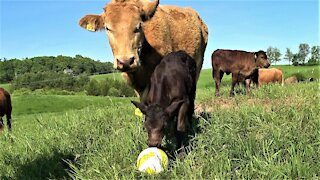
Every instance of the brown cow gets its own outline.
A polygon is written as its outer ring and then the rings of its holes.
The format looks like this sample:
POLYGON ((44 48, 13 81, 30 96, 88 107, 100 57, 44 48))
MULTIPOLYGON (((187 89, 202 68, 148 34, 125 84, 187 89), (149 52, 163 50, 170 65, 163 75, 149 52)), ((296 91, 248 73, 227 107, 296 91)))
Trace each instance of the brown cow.
POLYGON ((7 122, 8 128, 11 132, 11 121, 12 123, 11 114, 12 110, 11 99, 10 94, 2 88, 0 88, 0 130, 3 130, 4 125, 2 117, 5 115, 6 115, 7 122))
MULTIPOLYGON (((245 82, 246 80, 250 80, 251 76, 260 68, 264 67, 266 68, 270 66, 267 56, 265 52, 261 50, 257 52, 249 52, 237 50, 225 50, 219 49, 214 51, 212 55, 212 74, 216 84, 216 91, 215 95, 220 97, 220 84, 223 76, 225 72, 228 76, 228 74, 232 73, 232 86, 230 92, 230 96, 234 96, 234 86, 239 82, 245 82)), ((246 83, 246 89, 248 93, 250 89, 249 83, 246 83)))
POLYGON ((298 80, 296 76, 290 76, 292 77, 287 77, 289 78, 285 79, 284 84, 291 84, 298 83, 298 80))
POLYGON ((208 31, 207 27, 196 12, 190 8, 181 8, 173 6, 159 6, 159 0, 151 2, 147 0, 112 0, 104 8, 104 12, 100 15, 85 15, 79 22, 80 26, 91 31, 106 30, 107 34, 114 58, 114 68, 124 72, 123 76, 132 87, 137 91, 140 96, 140 100, 145 101, 149 88, 150 78, 156 66, 164 56, 171 52, 182 50, 186 51, 195 61, 197 65, 197 80, 203 63, 203 58, 208 39, 208 31))
POLYGON ((177 120, 175 126, 177 142, 177 147, 181 147, 182 143, 182 139, 185 135, 186 131, 186 124, 187 119, 191 123, 192 116, 194 112, 194 103, 196 88, 196 65, 193 59, 188 54, 183 51, 179 51, 171 53, 164 57, 160 64, 156 68, 151 78, 150 90, 146 104, 132 101, 133 104, 140 109, 143 114, 145 114, 145 120, 144 125, 148 132, 148 145, 153 146, 160 147, 162 139, 164 136, 164 131, 169 128, 174 121, 174 117, 177 116, 177 120))
POLYGON ((284 82, 283 78, 283 74, 281 70, 276 68, 266 69, 262 68, 258 70, 258 82, 254 81, 252 82, 257 83, 258 83, 257 86, 264 85, 262 84, 274 83, 278 83, 282 85, 283 87, 284 82))

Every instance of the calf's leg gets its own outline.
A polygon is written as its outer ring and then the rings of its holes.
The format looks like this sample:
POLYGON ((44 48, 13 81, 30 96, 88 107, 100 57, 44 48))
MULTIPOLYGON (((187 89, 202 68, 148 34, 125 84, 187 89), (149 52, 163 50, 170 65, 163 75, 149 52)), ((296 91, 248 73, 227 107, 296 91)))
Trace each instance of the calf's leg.
POLYGON ((182 104, 179 110, 177 122, 177 130, 176 134, 177 144, 177 148, 183 147, 182 146, 182 141, 186 133, 186 124, 185 124, 188 112, 189 104, 190 103, 186 102, 182 104))
POLYGON ((246 79, 245 82, 246 91, 249 95, 250 93, 250 91, 251 79, 246 79))
POLYGON ((231 97, 235 96, 234 95, 234 88, 236 84, 238 81, 238 73, 232 73, 232 84, 231 89, 229 95, 231 97))
POLYGON ((221 80, 223 76, 224 72, 222 71, 217 70, 213 70, 213 73, 212 74, 215 81, 216 89, 215 95, 218 96, 220 96, 220 88, 221 80))

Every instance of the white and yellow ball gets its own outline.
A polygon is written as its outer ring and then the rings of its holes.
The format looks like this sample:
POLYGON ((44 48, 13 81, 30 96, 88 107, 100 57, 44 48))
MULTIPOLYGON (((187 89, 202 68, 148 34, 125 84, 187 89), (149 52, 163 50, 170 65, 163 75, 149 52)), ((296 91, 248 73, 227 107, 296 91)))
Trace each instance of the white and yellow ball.
POLYGON ((166 154, 163 150, 160 149, 155 147, 151 147, 144 150, 139 154, 137 161, 137 166, 139 171, 144 172, 148 174, 156 174, 161 172, 168 167, 168 158, 166 154))

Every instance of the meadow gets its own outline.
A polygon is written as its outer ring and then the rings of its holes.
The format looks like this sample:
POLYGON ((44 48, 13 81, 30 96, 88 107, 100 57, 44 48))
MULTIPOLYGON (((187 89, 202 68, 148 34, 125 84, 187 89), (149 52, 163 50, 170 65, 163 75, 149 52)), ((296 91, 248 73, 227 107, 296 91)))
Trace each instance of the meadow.
MULTIPOLYGON (((305 82, 283 86, 277 85, 268 85, 252 90, 252 94, 246 95, 241 87, 236 88, 238 93, 233 98, 227 97, 230 89, 230 76, 224 76, 221 91, 222 97, 214 97, 214 82, 211 75, 211 69, 202 70, 197 89, 196 103, 204 113, 194 119, 193 132, 189 134, 190 141, 186 147, 187 153, 185 157, 171 162, 167 170, 157 175, 149 176, 139 172, 135 167, 138 154, 146 147, 147 134, 143 128, 143 119, 134 115, 134 107, 129 100, 139 100, 134 97, 121 98, 111 97, 95 97, 78 94, 74 95, 57 95, 13 94, 12 98, 13 106, 13 129, 11 133, 6 130, 0 134, 0 179, 173 179, 227 179, 234 178, 255 179, 259 178, 264 179, 318 179, 320 175, 320 130, 319 81, 305 82)), ((319 66, 313 67, 302 67, 282 66, 286 77, 297 72, 302 72, 307 77, 319 77, 319 66)), ((92 78, 102 79, 107 76, 119 78, 119 74, 114 75, 99 75, 92 78)))

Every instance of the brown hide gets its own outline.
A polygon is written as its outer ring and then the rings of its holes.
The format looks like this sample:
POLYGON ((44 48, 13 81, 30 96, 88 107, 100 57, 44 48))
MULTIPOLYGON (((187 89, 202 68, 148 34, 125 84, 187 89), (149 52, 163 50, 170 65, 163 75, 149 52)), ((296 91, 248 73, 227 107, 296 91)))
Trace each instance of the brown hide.
POLYGON ((259 74, 258 81, 259 85, 261 85, 271 83, 278 83, 282 85, 283 85, 283 74, 281 70, 274 68, 269 69, 265 69, 261 68, 260 70, 259 68, 259 74))
POLYGON ((12 113, 11 99, 10 94, 2 88, 0 88, 0 130, 2 130, 4 126, 3 119, 1 118, 3 118, 5 114, 6 116, 8 128, 10 131, 11 129, 11 111, 12 113))
POLYGON ((285 79, 284 84, 291 84, 298 83, 298 80, 296 76, 290 76, 292 77, 287 77, 289 78, 285 79))
MULTIPOLYGON (((216 96, 220 96, 220 86, 221 80, 224 74, 224 73, 228 74, 232 73, 232 86, 230 92, 230 96, 234 96, 234 87, 237 83, 241 82, 245 82, 245 80, 250 79, 257 70, 259 68, 265 67, 266 68, 270 66, 266 53, 263 51, 253 52, 249 52, 237 50, 223 50, 219 49, 214 51, 212 55, 212 74, 214 79, 216 83, 216 96)), ((247 82, 246 87, 248 93, 249 91, 249 85, 247 82)))
POLYGON ((150 2, 146 0, 118 0, 108 3, 104 9, 105 11, 100 15, 86 15, 80 20, 79 25, 91 31, 106 30, 108 38, 114 57, 114 68, 124 72, 123 76, 132 87, 137 91, 140 96, 141 101, 145 101, 148 90, 151 75, 156 67, 164 56, 171 52, 182 50, 186 51, 195 61, 197 66, 197 80, 202 67, 204 54, 208 39, 208 31, 207 27, 196 12, 190 8, 183 8, 172 6, 164 6, 158 5, 158 1, 150 2))

